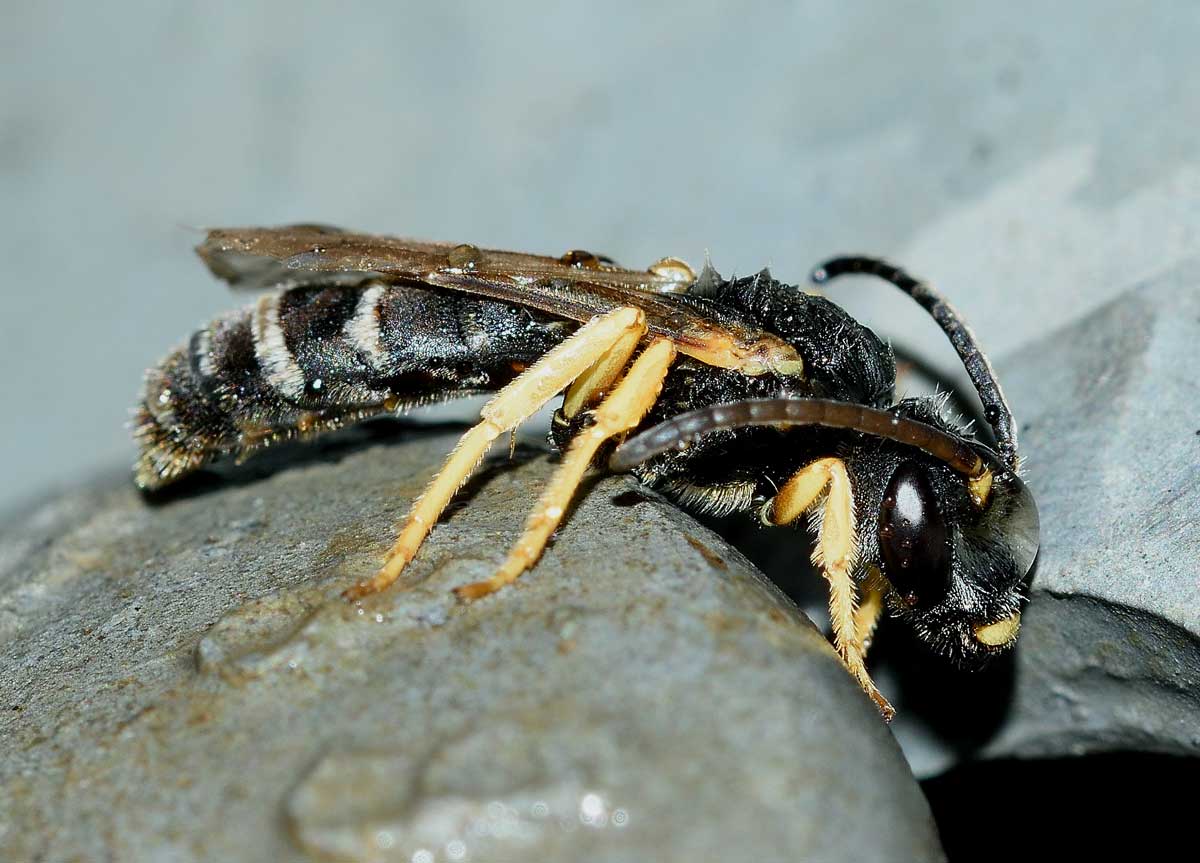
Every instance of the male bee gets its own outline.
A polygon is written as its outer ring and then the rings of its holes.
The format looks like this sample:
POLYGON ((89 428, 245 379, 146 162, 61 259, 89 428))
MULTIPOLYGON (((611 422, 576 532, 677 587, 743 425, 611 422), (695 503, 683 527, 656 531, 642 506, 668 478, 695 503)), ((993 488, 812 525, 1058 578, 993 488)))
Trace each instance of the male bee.
POLYGON ((144 489, 158 489, 227 454, 243 457, 283 439, 308 436, 429 402, 478 393, 495 393, 405 518, 379 572, 344 592, 355 600, 391 585, 495 441, 562 393, 549 436, 563 459, 503 564, 492 578, 455 589, 461 601, 479 599, 511 583, 536 562, 590 466, 630 472, 696 511, 724 514, 754 510, 767 525, 792 525, 803 515, 814 537, 813 560, 827 579, 834 644, 846 667, 887 718, 894 712, 867 674, 864 655, 884 609, 909 625, 929 648, 959 664, 974 665, 1013 646, 1019 626, 1023 581, 1038 550, 1039 528, 1035 502, 1017 474, 1017 429, 991 368, 958 313, 927 285, 878 259, 837 257, 813 272, 818 284, 850 271, 879 276, 917 300, 948 334, 978 392, 997 445, 994 449, 946 414, 935 397, 895 400, 895 363, 891 348, 830 300, 776 281, 767 273, 725 280, 707 265, 699 277, 679 259, 665 258, 642 272, 620 268, 609 259, 581 251, 550 257, 350 233, 304 224, 279 229, 213 230, 197 251, 213 272, 236 287, 273 287, 254 304, 210 323, 148 373, 134 428, 140 451, 135 482, 144 489))

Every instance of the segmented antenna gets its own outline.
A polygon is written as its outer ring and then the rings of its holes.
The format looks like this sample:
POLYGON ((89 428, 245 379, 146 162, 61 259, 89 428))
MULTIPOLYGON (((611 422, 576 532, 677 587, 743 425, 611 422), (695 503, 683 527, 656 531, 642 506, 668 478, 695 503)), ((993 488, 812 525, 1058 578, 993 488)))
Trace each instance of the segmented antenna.
POLYGON ((807 425, 851 430, 891 440, 918 448, 945 462, 953 469, 973 478, 981 475, 986 468, 984 461, 966 442, 931 425, 885 411, 847 402, 819 399, 792 398, 748 400, 706 407, 681 414, 661 423, 623 443, 610 457, 609 466, 612 471, 624 472, 664 452, 685 448, 703 435, 717 430, 761 426, 785 427, 807 425))
POLYGON ((890 283, 911 297, 929 313, 946 334, 959 356, 981 400, 985 418, 994 432, 1000 457, 1009 468, 1015 469, 1017 465, 1017 429, 1010 409, 988 360, 979 347, 974 335, 955 308, 926 283, 916 279, 903 270, 880 259, 858 256, 831 258, 811 273, 811 281, 821 285, 843 274, 862 274, 876 276, 890 283))

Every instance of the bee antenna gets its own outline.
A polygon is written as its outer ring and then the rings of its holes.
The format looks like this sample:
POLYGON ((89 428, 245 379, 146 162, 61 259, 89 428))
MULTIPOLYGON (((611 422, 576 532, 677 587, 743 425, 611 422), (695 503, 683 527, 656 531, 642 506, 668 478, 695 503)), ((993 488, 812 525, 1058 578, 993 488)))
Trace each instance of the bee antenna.
POLYGON ((945 462, 953 469, 969 477, 981 476, 987 466, 978 453, 965 441, 934 426, 889 412, 849 402, 821 399, 781 398, 742 401, 705 407, 673 417, 624 442, 611 456, 608 468, 617 472, 627 471, 669 450, 684 449, 701 436, 714 431, 759 426, 817 426, 850 430, 887 439, 918 448, 945 462))
POLYGON ((812 283, 823 284, 841 275, 850 274, 874 275, 890 283, 911 297, 928 312, 946 334, 959 356, 972 382, 984 408, 984 415, 995 436, 1000 456, 1007 466, 1015 469, 1017 462, 1017 429, 1011 411, 987 358, 979 347, 974 335, 957 310, 927 283, 914 278, 902 269, 879 259, 861 256, 831 258, 811 273, 812 283))

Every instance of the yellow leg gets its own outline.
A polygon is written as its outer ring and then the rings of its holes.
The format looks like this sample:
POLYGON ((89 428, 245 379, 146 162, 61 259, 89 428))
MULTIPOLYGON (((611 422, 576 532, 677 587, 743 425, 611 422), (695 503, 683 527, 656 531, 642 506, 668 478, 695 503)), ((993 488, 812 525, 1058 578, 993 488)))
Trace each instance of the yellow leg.
POLYGON ((592 406, 604 397, 626 368, 640 340, 645 334, 645 327, 640 330, 631 330, 622 335, 618 341, 592 366, 577 378, 567 390, 563 401, 562 412, 567 419, 573 418, 582 410, 592 406))
POLYGON ((844 463, 835 457, 815 461, 798 471, 780 490, 765 513, 765 518, 775 524, 787 524, 820 503, 821 493, 826 492, 813 561, 822 571, 829 585, 829 608, 835 646, 847 668, 888 721, 894 716, 894 710, 875 686, 866 670, 862 643, 858 637, 855 589, 852 573, 857 554, 852 490, 844 463))
POLYGON ((861 590, 861 600, 855 612, 854 623, 855 639, 865 660, 876 628, 884 610, 884 588, 881 581, 882 577, 876 567, 871 567, 868 578, 861 590))
POLYGON ((344 592, 346 598, 353 600, 384 589, 393 583, 412 558, 452 497, 471 475, 497 437, 515 428, 594 364, 629 332, 645 332, 645 317, 640 310, 631 307, 618 309, 590 321, 497 393, 481 410, 482 421, 463 435, 441 471, 415 502, 381 568, 373 578, 365 580, 344 592))
POLYGON ((657 399, 664 379, 676 353, 673 343, 666 339, 655 339, 634 362, 623 379, 594 412, 595 421, 575 438, 528 520, 522 535, 499 570, 492 578, 460 587, 455 592, 461 600, 470 600, 485 596, 513 582, 538 559, 550 536, 561 520, 582 478, 599 448, 606 440, 637 425, 657 399))

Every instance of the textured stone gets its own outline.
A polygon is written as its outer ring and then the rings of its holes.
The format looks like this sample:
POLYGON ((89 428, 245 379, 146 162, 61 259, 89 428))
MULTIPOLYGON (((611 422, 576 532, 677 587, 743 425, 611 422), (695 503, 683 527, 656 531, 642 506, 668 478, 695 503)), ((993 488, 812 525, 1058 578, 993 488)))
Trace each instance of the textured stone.
POLYGON ((0 856, 6 859, 237 860, 657 860, 941 860, 930 814, 895 742, 819 633, 732 548, 625 477, 601 480, 577 508, 538 568, 516 587, 465 608, 454 604, 449 588, 485 575, 497 564, 549 470, 544 456, 492 464, 393 590, 354 608, 336 593, 369 571, 387 546, 392 525, 454 439, 444 431, 383 445, 369 439, 310 449, 273 475, 254 468, 150 506, 116 477, 25 512, 0 537, 0 856))
POLYGON ((1026 349, 1006 369, 1006 384, 1014 398, 1027 405, 1024 444, 1032 483, 1042 511, 1043 541, 1017 660, 1012 707, 998 734, 983 750, 990 755, 1060 755, 1109 750, 1150 750, 1200 756, 1200 439, 1196 354, 1200 322, 1200 264, 1181 267, 1129 292, 1068 329, 1026 349))

